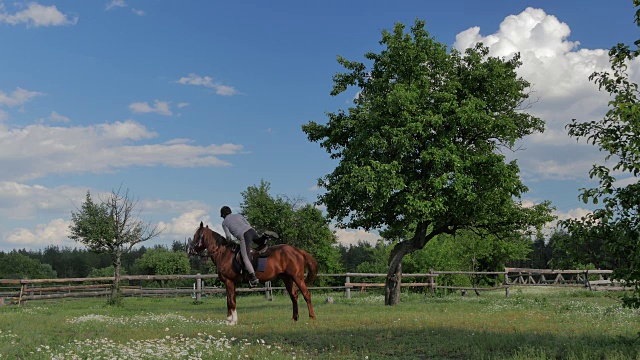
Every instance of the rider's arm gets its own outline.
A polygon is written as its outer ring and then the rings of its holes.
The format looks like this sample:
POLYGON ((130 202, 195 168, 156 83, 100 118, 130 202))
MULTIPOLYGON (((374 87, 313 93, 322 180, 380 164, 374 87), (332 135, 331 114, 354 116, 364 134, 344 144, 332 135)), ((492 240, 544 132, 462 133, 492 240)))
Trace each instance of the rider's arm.
POLYGON ((227 241, 233 241, 233 237, 230 232, 228 227, 223 223, 222 226, 225 233, 225 237, 227 241))

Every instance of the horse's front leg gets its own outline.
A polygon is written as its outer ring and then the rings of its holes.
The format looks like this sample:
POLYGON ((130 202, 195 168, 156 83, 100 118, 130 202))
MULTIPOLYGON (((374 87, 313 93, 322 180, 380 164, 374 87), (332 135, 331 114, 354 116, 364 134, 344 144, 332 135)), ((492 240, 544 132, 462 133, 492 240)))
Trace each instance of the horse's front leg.
POLYGON ((226 325, 236 325, 238 320, 236 309, 236 293, 235 284, 232 280, 226 279, 225 283, 227 298, 227 312, 226 325))

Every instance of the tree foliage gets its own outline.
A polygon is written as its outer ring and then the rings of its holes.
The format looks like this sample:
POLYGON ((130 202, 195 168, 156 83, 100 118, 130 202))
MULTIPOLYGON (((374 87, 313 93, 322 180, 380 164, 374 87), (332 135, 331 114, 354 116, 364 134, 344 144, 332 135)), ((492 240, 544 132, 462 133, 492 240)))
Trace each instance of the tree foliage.
POLYGON ((331 94, 335 96, 354 86, 360 90, 352 108, 328 114, 328 123, 323 125, 312 121, 302 127, 311 142, 318 142, 338 163, 333 172, 318 180, 318 185, 328 190, 319 196, 318 202, 326 206, 329 217, 337 220, 339 227, 371 229, 411 229, 412 236, 397 243, 391 253, 385 303, 391 305, 399 302, 399 281, 402 257, 421 248, 436 235, 444 233, 453 234, 459 229, 474 228, 494 234, 509 234, 542 225, 551 219, 549 202, 523 208, 520 196, 528 190, 519 178, 519 167, 515 161, 506 163, 501 150, 513 148, 518 139, 544 129, 544 121, 523 111, 528 97, 529 83, 515 74, 521 64, 519 54, 508 60, 488 56, 488 49, 481 44, 463 54, 435 41, 424 28, 425 22, 417 20, 409 33, 405 33, 405 25, 398 23, 391 32, 384 29, 380 43, 385 48, 379 53, 368 52, 365 56, 372 66, 338 57, 338 61, 348 72, 334 75, 334 87, 331 94))
POLYGON ((37 260, 29 257, 16 251, 12 251, 7 254, 0 253, 0 278, 11 279, 23 279, 21 278, 38 279, 43 278, 45 279, 56 278, 57 274, 53 269, 50 264, 44 264, 37 260))
MULTIPOLYGON (((609 109, 603 119, 579 123, 575 118, 567 127, 571 137, 584 138, 590 143, 598 147, 601 152, 608 153, 605 159, 613 162, 612 166, 594 164, 589 173, 590 177, 598 179, 599 183, 598 187, 581 189, 581 199, 585 202, 602 203, 603 207, 582 218, 565 221, 563 225, 576 237, 587 243, 601 242, 603 247, 616 259, 614 266, 614 277, 626 281, 634 290, 632 296, 625 298, 625 305, 640 308, 640 185, 636 180, 640 172, 640 95, 637 84, 629 80, 628 63, 636 60, 640 54, 640 39, 635 42, 635 49, 620 42, 609 51, 610 63, 610 71, 593 72, 589 79, 593 81, 603 90, 610 94, 609 109), (627 186, 616 182, 615 172, 633 176, 635 181, 627 186)), ((635 23, 640 27, 640 10, 636 10, 635 23)), ((640 0, 634 0, 634 7, 640 7, 640 0)))
POLYGON ((259 233, 269 230, 274 231, 280 235, 278 242, 285 243, 305 250, 312 254, 316 259, 321 272, 339 272, 341 269, 338 250, 335 246, 337 242, 337 237, 330 229, 329 222, 319 209, 299 198, 292 199, 281 196, 273 196, 269 194, 270 184, 262 179, 258 186, 250 186, 242 193, 243 201, 240 205, 242 213, 259 233))
MULTIPOLYGON (((148 251, 135 261, 135 267, 138 273, 142 275, 162 275, 185 274, 189 274, 191 269, 189 258, 184 251, 177 252, 171 251, 161 245, 148 250, 148 251)), ((164 287, 167 282, 164 280, 159 280, 160 287, 164 287)))

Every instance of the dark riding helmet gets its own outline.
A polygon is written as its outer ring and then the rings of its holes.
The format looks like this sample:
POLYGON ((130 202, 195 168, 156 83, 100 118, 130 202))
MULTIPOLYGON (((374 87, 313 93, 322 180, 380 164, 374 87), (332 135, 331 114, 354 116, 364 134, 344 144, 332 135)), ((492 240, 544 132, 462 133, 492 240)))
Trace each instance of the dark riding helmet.
POLYGON ((232 213, 231 209, 227 206, 223 206, 220 210, 220 215, 223 219, 224 218, 228 215, 232 213))

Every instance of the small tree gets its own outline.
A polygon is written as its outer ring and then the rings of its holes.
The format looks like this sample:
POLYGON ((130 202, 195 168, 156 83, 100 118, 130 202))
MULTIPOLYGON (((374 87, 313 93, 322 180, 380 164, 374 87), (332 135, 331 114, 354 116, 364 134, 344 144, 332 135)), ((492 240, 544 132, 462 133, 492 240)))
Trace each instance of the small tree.
POLYGON ((87 191, 86 197, 81 207, 71 214, 70 238, 81 243, 91 250, 99 253, 104 252, 111 254, 114 268, 114 279, 109 304, 118 306, 121 302, 120 293, 121 260, 122 255, 130 251, 135 245, 158 236, 162 232, 156 227, 152 227, 147 223, 142 222, 133 212, 138 201, 131 198, 127 189, 122 194, 119 188, 118 191, 113 190, 100 204, 94 202, 89 191, 87 191))

